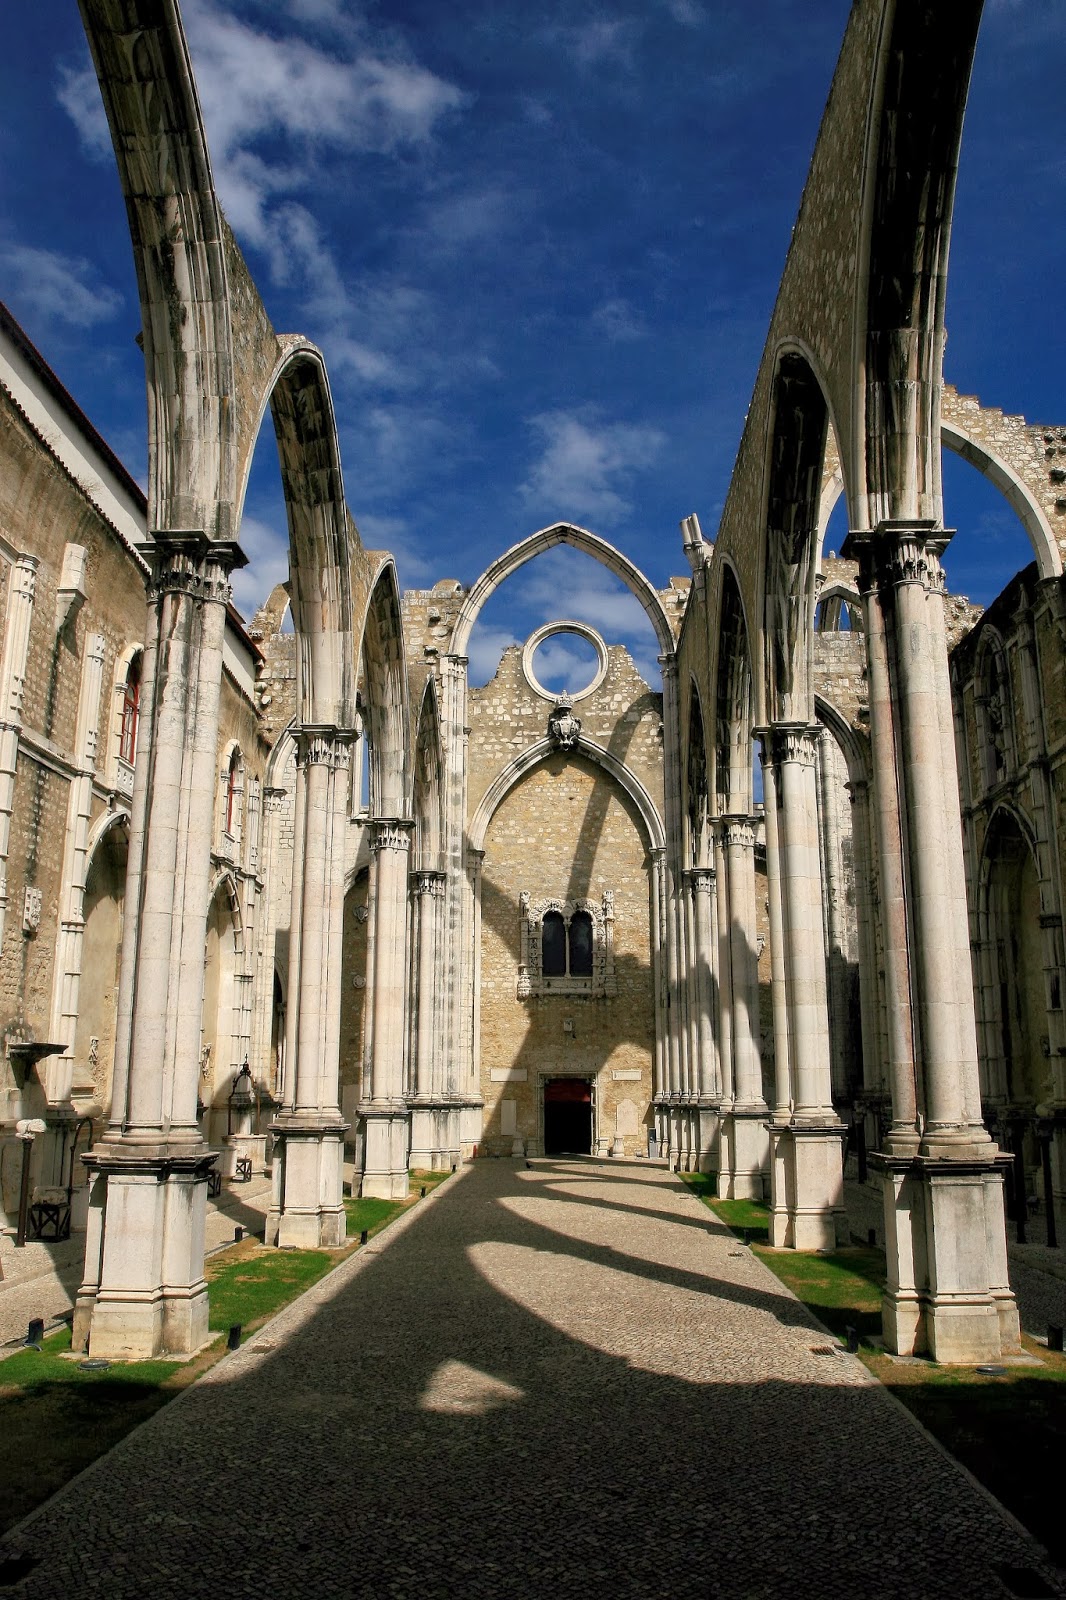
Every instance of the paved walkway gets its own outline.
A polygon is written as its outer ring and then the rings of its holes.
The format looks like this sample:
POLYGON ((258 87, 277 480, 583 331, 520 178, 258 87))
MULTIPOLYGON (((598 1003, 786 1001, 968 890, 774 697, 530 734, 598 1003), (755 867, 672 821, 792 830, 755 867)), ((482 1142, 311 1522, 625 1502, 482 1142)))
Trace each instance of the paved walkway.
POLYGON ((27 1554, 39 1563, 15 1592, 29 1599, 169 1600, 216 1593, 236 1597, 520 1597, 524 1600, 655 1597, 674 1591, 722 1600, 855 1600, 1000 1600, 1009 1593, 995 1566, 1036 1568, 1039 1552, 848 1355, 825 1352, 828 1341, 774 1279, 668 1172, 631 1163, 482 1161, 452 1180, 137 1431, 11 1536, 0 1555, 27 1554))

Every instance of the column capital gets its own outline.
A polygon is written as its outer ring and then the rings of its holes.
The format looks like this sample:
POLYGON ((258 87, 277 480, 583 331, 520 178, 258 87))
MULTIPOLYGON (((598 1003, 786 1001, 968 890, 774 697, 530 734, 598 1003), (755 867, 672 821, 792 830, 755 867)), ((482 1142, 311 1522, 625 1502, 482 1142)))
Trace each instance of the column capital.
POLYGON ((862 593, 880 592, 910 584, 920 585, 929 592, 942 593, 946 585, 940 559, 953 536, 953 530, 946 530, 930 519, 916 519, 911 521, 884 520, 871 530, 852 530, 847 536, 841 550, 843 559, 857 560, 859 565, 859 587, 862 593))
POLYGON ((678 664, 675 651, 658 655, 657 660, 661 670, 664 681, 668 679, 676 680, 678 673, 678 664))
POLYGON ((413 893, 420 897, 435 897, 444 898, 446 883, 446 872, 434 869, 419 869, 410 873, 410 884, 413 893))
POLYGON ((776 766, 792 763, 812 767, 816 764, 819 744, 824 732, 821 724, 801 722, 780 722, 771 725, 768 730, 771 762, 776 766))
POLYGON ((314 765, 325 765, 340 769, 347 767, 350 756, 350 747, 355 735, 354 730, 341 728, 336 725, 305 724, 295 729, 296 759, 298 769, 314 765))
POLYGON ((166 593, 185 593, 196 599, 227 604, 231 597, 229 578, 232 571, 247 564, 247 558, 235 540, 215 540, 201 530, 153 530, 152 538, 135 546, 150 568, 149 598, 152 602, 166 593))
POLYGON ((684 870, 683 877, 693 895, 700 894, 709 894, 714 887, 716 878, 716 870, 712 865, 692 866, 684 870))
POLYGON ((402 853, 409 852, 414 825, 413 820, 408 818, 374 818, 369 822, 370 834, 369 847, 374 853, 386 850, 402 853))
POLYGON ((465 678, 468 666, 469 658, 463 655, 443 654, 439 657, 439 664, 442 675, 458 678, 465 678))
POLYGON ((719 830, 723 847, 736 847, 753 850, 755 843, 755 818, 744 814, 727 814, 714 819, 714 824, 719 830))

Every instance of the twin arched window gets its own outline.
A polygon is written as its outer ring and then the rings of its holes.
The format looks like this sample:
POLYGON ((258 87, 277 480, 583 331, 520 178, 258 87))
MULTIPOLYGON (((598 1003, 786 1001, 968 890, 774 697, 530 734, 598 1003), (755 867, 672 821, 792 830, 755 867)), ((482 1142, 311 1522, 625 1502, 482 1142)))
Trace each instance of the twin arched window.
POLYGON ((590 914, 584 910, 575 911, 568 923, 560 911, 550 910, 543 916, 541 938, 542 975, 546 978, 591 978, 593 974, 593 923, 590 914))

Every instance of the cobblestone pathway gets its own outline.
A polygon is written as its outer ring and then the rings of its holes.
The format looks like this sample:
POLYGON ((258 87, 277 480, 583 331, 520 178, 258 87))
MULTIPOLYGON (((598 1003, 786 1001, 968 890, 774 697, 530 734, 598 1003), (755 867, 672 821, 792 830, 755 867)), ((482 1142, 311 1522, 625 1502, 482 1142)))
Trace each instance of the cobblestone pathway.
POLYGON ((30 1554, 39 1564, 13 1592, 33 1600, 168 1600, 172 1597, 483 1597, 654 1597, 674 1592, 719 1600, 876 1597, 880 1600, 980 1600, 1008 1595, 996 1567, 1037 1568, 1039 1553, 924 1436, 852 1358, 836 1353, 771 1275, 666 1171, 637 1164, 485 1161, 462 1173, 127 1440, 9 1538, 0 1555, 30 1554))

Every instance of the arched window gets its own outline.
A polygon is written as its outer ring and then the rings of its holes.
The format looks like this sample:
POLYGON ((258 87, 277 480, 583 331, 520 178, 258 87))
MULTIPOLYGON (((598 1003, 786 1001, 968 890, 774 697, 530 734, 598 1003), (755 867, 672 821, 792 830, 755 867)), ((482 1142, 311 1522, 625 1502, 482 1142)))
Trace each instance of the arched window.
POLYGON ((235 749, 231 755, 227 774, 225 808, 225 832, 235 836, 239 826, 239 752, 235 749))
POLYGON ((606 997, 616 993, 613 946, 614 892, 604 891, 601 901, 549 899, 534 901, 525 891, 520 895, 521 945, 517 991, 519 999, 550 994, 581 994, 606 997))
POLYGON ((577 910, 569 923, 569 972, 572 977, 591 977, 593 972, 593 927, 591 915, 586 910, 577 910))
POLYGON ((567 938, 564 920, 560 912, 552 910, 544 915, 542 927, 542 971, 544 977, 562 977, 566 975, 567 967, 567 938))
POLYGON ((119 758, 130 766, 134 764, 136 751, 139 716, 139 707, 141 684, 141 656, 138 652, 131 659, 127 668, 120 706, 119 758))

